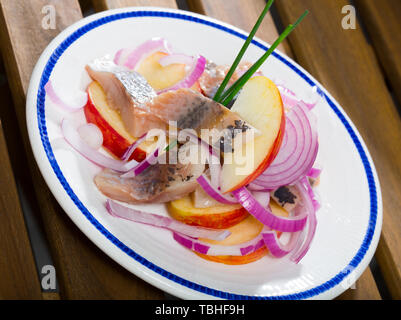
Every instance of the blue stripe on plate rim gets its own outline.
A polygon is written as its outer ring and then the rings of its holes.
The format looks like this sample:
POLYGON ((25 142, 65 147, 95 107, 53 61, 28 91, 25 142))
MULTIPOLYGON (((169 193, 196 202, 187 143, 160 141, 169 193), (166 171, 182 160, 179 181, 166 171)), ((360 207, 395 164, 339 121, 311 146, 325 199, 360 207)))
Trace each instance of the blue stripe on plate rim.
MULTIPOLYGON (((311 86, 316 86, 345 127, 357 149, 363 164, 368 182, 370 198, 370 216, 367 231, 359 250, 347 266, 331 279, 320 285, 302 292, 278 296, 251 296, 234 294, 207 287, 182 278, 159 267, 138 254, 128 247, 106 229, 88 210, 78 198, 69 185, 59 167, 52 150, 47 132, 45 114, 45 86, 58 60, 72 43, 91 30, 103 25, 117 20, 140 17, 158 17, 184 20, 206 25, 228 33, 245 40, 247 36, 230 28, 217 23, 205 20, 201 18, 174 12, 141 10, 112 14, 91 22, 81 27, 66 38, 53 52, 47 62, 41 77, 37 97, 37 110, 38 128, 45 153, 59 181, 71 199, 82 213, 90 222, 100 232, 110 241, 129 256, 146 267, 162 276, 183 286, 217 298, 241 300, 277 300, 292 299, 296 300, 310 298, 331 289, 342 281, 357 267, 364 257, 371 243, 375 230, 378 212, 376 186, 372 169, 368 158, 355 132, 345 117, 332 100, 305 74, 289 61, 275 52, 272 54, 278 59, 294 71, 311 86)), ((254 39, 252 43, 263 50, 269 50, 266 46, 254 39)))

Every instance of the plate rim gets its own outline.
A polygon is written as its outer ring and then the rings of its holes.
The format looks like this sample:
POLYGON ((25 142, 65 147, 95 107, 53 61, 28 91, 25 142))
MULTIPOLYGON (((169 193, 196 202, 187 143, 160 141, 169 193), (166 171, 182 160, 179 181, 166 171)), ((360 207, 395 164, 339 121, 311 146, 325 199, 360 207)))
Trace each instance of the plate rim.
MULTIPOLYGON (((36 65, 32 74, 27 96, 26 113, 29 136, 34 155, 43 176, 51 191, 65 211, 83 233, 87 236, 101 249, 118 263, 139 277, 159 288, 176 296, 192 299, 207 298, 240 299, 261 299, 266 300, 289 299, 332 298, 340 294, 353 283, 343 286, 344 281, 351 274, 357 279, 366 268, 373 255, 378 243, 382 222, 382 208, 380 184, 372 159, 362 138, 352 122, 338 103, 322 85, 305 70, 290 58, 277 50, 272 54, 278 59, 289 67, 310 85, 317 87, 348 132, 361 159, 368 182, 370 201, 370 213, 368 229, 361 246, 357 253, 347 266, 334 277, 322 284, 312 289, 297 293, 278 296, 254 296, 240 295, 206 287, 182 278, 169 271, 164 270, 136 253, 100 224, 79 200, 63 175, 53 154, 46 128, 44 87, 57 61, 73 42, 89 31, 105 24, 118 20, 139 17, 173 18, 198 23, 218 29, 243 39, 247 37, 246 32, 233 26, 215 19, 187 11, 153 7, 129 7, 125 8, 109 10, 89 16, 78 21, 60 33, 44 50, 36 65), (41 142, 41 148, 37 148, 38 138, 41 142), (36 114, 37 123, 31 116, 36 114), (125 260, 127 255, 134 259, 125 260), (66 191, 70 199, 64 197, 66 191), (105 242, 104 237, 110 240, 105 242), (82 216, 77 217, 76 212, 82 216), (136 262, 133 267, 132 260, 136 262), (93 227, 88 229, 88 225, 93 227)), ((270 46, 265 42, 255 37, 252 43, 265 51, 270 46)))

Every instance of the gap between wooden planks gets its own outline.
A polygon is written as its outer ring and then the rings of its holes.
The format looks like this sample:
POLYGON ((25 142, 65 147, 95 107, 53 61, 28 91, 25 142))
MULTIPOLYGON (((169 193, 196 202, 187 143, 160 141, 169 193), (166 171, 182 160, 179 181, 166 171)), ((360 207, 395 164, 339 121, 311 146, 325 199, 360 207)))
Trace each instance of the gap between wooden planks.
POLYGON ((384 0, 378 1, 360 0, 356 0, 355 5, 358 13, 365 26, 372 41, 373 46, 388 79, 392 89, 395 94, 399 104, 401 107, 401 19, 401 0, 384 0))
MULTIPOLYGON (((0 117, 3 126, 4 138, 6 142, 11 167, 8 167, 5 161, 0 163, 4 163, 5 170, 9 171, 14 177, 15 183, 17 187, 19 207, 22 209, 22 217, 23 225, 16 225, 15 228, 25 228, 20 230, 15 234, 9 234, 4 231, 0 233, 9 238, 11 243, 15 239, 19 240, 18 245, 24 253, 26 243, 24 239, 25 235, 28 234, 28 245, 31 244, 29 250, 33 255, 33 259, 36 266, 35 272, 30 274, 30 281, 37 281, 39 290, 40 288, 41 276, 38 274, 42 271, 42 266, 52 264, 51 259, 45 248, 41 248, 47 242, 44 239, 41 225, 37 218, 38 216, 38 208, 35 197, 32 194, 32 181, 30 177, 29 171, 26 166, 27 160, 25 152, 21 147, 22 143, 21 135, 16 130, 18 127, 18 122, 16 118, 14 107, 7 81, 0 79, 0 96, 2 103, 0 110, 0 117)), ((29 287, 29 283, 23 286, 17 285, 26 279, 25 274, 15 279, 10 275, 11 280, 16 282, 12 292, 7 293, 10 298, 13 294, 16 298, 20 293, 21 288, 29 287)), ((1 250, 5 255, 5 260, 8 266, 14 270, 21 268, 15 263, 10 263, 14 260, 8 258, 7 250, 1 250)), ((13 183, 5 183, 6 178, 2 178, 1 181, 11 189, 4 193, 7 199, 10 194, 10 204, 14 200, 10 193, 13 188, 13 183)), ((57 292, 42 292, 42 297, 45 299, 51 298, 56 300, 59 296, 57 292)), ((1 210, 1 214, 19 219, 17 211, 11 215, 12 210, 7 207, 5 210, 1 210)), ((28 253, 21 263, 26 263, 28 268, 31 266, 31 260, 28 253)), ((0 76, 5 72, 3 63, 0 56, 0 76)), ((12 252, 16 259, 19 252, 12 252)), ((37 299, 37 297, 32 296, 24 298, 37 299)), ((4 221, 0 224, 8 225, 4 221)), ((7 272, 2 272, 2 274, 7 274, 7 272)))
MULTIPOLYGON (((266 4, 266 0, 232 0, 228 1, 222 0, 187 0, 189 6, 192 11, 209 16, 231 24, 248 32, 250 32, 266 4)), ((269 11, 266 16, 257 33, 256 36, 271 44, 278 38, 278 32, 273 20, 272 16, 269 11)), ((285 39, 278 47, 279 50, 291 57, 292 54, 287 41, 285 39)))
POLYGON ((41 299, 41 289, 27 232, 16 186, 10 162, 2 125, 0 120, 0 182, 0 251, 2 256, 0 260, 0 272, 1 276, 0 287, 0 299, 41 299))

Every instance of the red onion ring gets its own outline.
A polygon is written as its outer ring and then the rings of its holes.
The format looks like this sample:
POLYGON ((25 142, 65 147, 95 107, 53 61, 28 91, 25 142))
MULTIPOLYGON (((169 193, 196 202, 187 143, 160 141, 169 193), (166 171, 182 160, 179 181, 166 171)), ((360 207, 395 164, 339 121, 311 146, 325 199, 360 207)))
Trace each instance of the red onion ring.
POLYGON ((220 189, 221 169, 220 157, 219 156, 214 148, 195 134, 190 130, 183 129, 182 132, 189 137, 193 143, 200 143, 202 148, 205 152, 203 153, 210 156, 206 159, 209 165, 210 174, 211 180, 211 184, 214 189, 220 189))
POLYGON ((109 199, 106 202, 106 209, 112 216, 124 219, 165 229, 185 235, 194 238, 205 238, 220 241, 228 237, 231 233, 227 230, 216 230, 205 228, 192 226, 182 223, 171 218, 141 211, 129 208, 121 205, 109 199))
POLYGON ((83 101, 74 105, 69 104, 64 101, 59 96, 56 92, 52 84, 51 80, 49 80, 46 84, 44 88, 46 93, 52 102, 61 108, 68 112, 74 112, 78 111, 84 107, 87 104, 88 96, 86 92, 82 92, 82 94, 86 97, 85 101, 83 101))
POLYGON ((114 58, 114 62, 118 65, 122 65, 132 70, 137 66, 139 62, 154 52, 160 51, 168 53, 172 52, 170 46, 166 40, 161 38, 154 38, 149 40, 144 43, 133 49, 122 49, 117 52, 114 58))
POLYGON ((159 155, 159 148, 156 148, 153 152, 149 154, 146 158, 131 170, 121 175, 121 178, 130 178, 134 177, 138 175, 149 167, 153 164, 154 164, 159 155))
POLYGON ((63 119, 61 126, 62 133, 66 141, 78 152, 83 156, 95 164, 103 167, 112 169, 116 171, 122 172, 126 172, 134 168, 138 165, 137 161, 133 160, 126 162, 119 160, 114 159, 106 156, 91 147, 82 139, 77 131, 71 124, 69 120, 63 119))
POLYGON ((154 151, 147 155, 145 159, 136 166, 129 171, 120 176, 123 178, 130 178, 134 177, 138 175, 152 165, 156 164, 159 156, 166 146, 165 143, 166 141, 164 133, 165 132, 159 131, 154 132, 150 131, 144 135, 146 136, 139 139, 138 146, 143 140, 153 138, 157 136, 158 140, 157 145, 154 151))
POLYGON ((146 132, 145 134, 133 143, 126 151, 122 157, 121 160, 125 161, 129 160, 129 159, 133 153, 145 139, 146 137, 146 132))
POLYGON ((168 88, 158 91, 159 94, 164 92, 173 90, 177 90, 181 88, 190 88, 193 86, 203 73, 205 69, 207 61, 203 56, 199 55, 198 58, 194 59, 194 62, 190 70, 185 78, 180 81, 176 84, 168 88))
POLYGON ((121 49, 117 51, 114 57, 113 62, 117 65, 121 65, 122 63, 122 61, 123 57, 122 57, 126 49, 121 49))
POLYGON ((275 189, 281 186, 292 184, 297 181, 303 176, 307 174, 314 164, 318 150, 318 138, 315 124, 309 117, 307 108, 301 104, 298 104, 289 111, 287 115, 286 129, 284 135, 283 145, 280 149, 277 156, 270 166, 256 179, 252 183, 270 189, 275 189))
POLYGON ((298 206, 295 210, 297 215, 301 210, 307 212, 308 218, 308 225, 307 230, 306 237, 303 243, 299 242, 300 249, 296 248, 290 258, 290 260, 296 263, 299 263, 309 250, 315 234, 317 225, 316 211, 309 193, 308 192, 308 186, 309 182, 305 178, 301 180, 303 181, 297 183, 296 185, 302 197, 303 206, 298 206))
POLYGON ((81 138, 91 147, 96 150, 100 148, 103 144, 103 135, 100 129, 94 124, 90 123, 86 123, 78 128, 78 132, 81 138))
MULTIPOLYGON (((303 99, 299 99, 295 93, 293 91, 286 87, 282 84, 277 84, 277 86, 280 91, 282 97, 283 105, 287 108, 291 108, 295 106, 299 103, 303 103, 309 110, 311 110, 316 106, 319 101, 320 95, 316 93, 315 91, 313 99, 314 98, 313 102, 307 102, 303 99)), ((317 87, 313 87, 316 88, 317 90, 317 87)))
POLYGON ((263 206, 261 207, 267 208, 269 207, 270 201, 270 194, 269 192, 261 191, 252 191, 251 193, 254 198, 263 206))
POLYGON ((191 238, 187 236, 174 232, 173 237, 178 243, 187 248, 194 251, 202 254, 206 254, 210 256, 242 256, 250 254, 263 247, 264 245, 262 234, 260 234, 250 241, 235 245, 227 246, 219 245, 215 245, 191 238))
POLYGON ((310 185, 309 181, 305 176, 300 182, 304 184, 307 187, 307 191, 310 199, 313 205, 315 211, 319 210, 321 206, 320 205, 319 201, 318 201, 316 196, 311 185, 310 185))
POLYGON ((298 232, 292 233, 289 241, 287 244, 283 245, 278 238, 276 232, 269 230, 271 231, 267 231, 263 232, 263 239, 265 244, 272 256, 279 258, 286 256, 294 250, 298 242, 301 232, 298 232))
POLYGON ((205 175, 206 174, 202 174, 197 180, 197 181, 206 193, 215 200, 221 203, 225 204, 229 204, 229 205, 239 203, 235 199, 227 195, 222 194, 219 190, 214 187, 210 181, 205 175))
POLYGON ((274 190, 268 188, 262 187, 258 185, 257 185, 252 182, 253 183, 251 183, 247 186, 248 190, 252 191, 252 192, 256 191, 257 192, 270 192, 274 190))
POLYGON ((162 134, 160 131, 155 132, 149 131, 145 136, 139 139, 137 146, 144 140, 152 138, 157 136, 158 140, 157 145, 154 151, 147 155, 146 158, 133 168, 127 172, 122 175, 121 174, 121 178, 132 178, 144 171, 152 165, 156 164, 158 159, 161 152, 165 147, 166 139, 164 135, 164 131, 162 134))
POLYGON ((244 186, 232 192, 234 196, 243 207, 258 220, 266 226, 274 230, 285 232, 294 232, 303 230, 306 224, 307 220, 307 214, 301 214, 291 218, 279 217, 273 214, 269 208, 266 208, 256 200, 248 190, 244 186))

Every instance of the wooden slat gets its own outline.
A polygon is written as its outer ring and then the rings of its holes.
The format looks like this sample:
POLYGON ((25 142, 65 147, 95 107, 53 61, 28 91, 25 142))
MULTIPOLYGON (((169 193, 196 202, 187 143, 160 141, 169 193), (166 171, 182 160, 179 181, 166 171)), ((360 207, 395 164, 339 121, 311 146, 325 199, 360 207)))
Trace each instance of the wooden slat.
MULTIPOLYGON (((240 0, 227 1, 219 0, 189 0, 189 4, 192 9, 196 11, 229 23, 240 28, 250 31, 261 12, 266 2, 263 0, 256 0, 252 1, 240 0)), ((346 299, 356 298, 363 299, 381 299, 369 267, 358 281, 354 290, 349 290, 340 297, 346 299)), ((275 41, 279 34, 271 16, 269 13, 266 17, 257 34, 261 39, 271 43, 275 41)), ((291 49, 286 41, 279 49, 286 54, 291 57, 293 56, 291 49)))
POLYGON ((41 288, 30 245, 15 183, 9 158, 1 122, 0 123, 0 208, 0 250, 1 254, 0 263, 0 272, 1 276, 0 287, 0 299, 41 299, 41 288))
POLYGON ((74 0, 34 0, 26 1, 0 0, 1 13, 0 18, 0 43, 5 64, 13 95, 17 116, 25 147, 36 194, 41 210, 41 214, 55 263, 62 298, 75 299, 135 299, 158 298, 163 297, 161 292, 148 285, 125 270, 105 255, 86 238, 70 220, 57 203, 45 183, 35 163, 28 138, 25 121, 25 101, 29 78, 33 67, 41 52, 50 40, 68 25, 78 20, 82 17, 78 1, 74 0), (56 30, 44 30, 41 26, 43 15, 41 11, 44 5, 54 5, 57 15, 56 30))
POLYGON ((346 291, 337 298, 337 300, 380 300, 381 297, 370 269, 368 268, 361 276, 354 285, 355 289, 351 288, 346 291))
MULTIPOLYGON (((192 11, 207 15, 209 16, 231 24, 244 30, 250 32, 266 4, 266 0, 255 0, 251 1, 247 0, 232 0, 228 1, 224 0, 188 0, 188 4, 192 11)), ((256 35, 263 40, 271 44, 278 38, 278 32, 273 21, 270 11, 266 16, 256 35)), ((290 56, 292 56, 287 43, 285 40, 278 48, 280 50, 290 56)))
MULTIPOLYGON (((11 166, 17 186, 21 207, 24 212, 25 226, 29 235, 30 243, 36 266, 36 270, 40 270, 45 265, 52 264, 46 249, 42 247, 46 242, 41 226, 40 219, 37 213, 39 212, 36 200, 33 194, 32 183, 29 170, 26 166, 27 160, 24 150, 21 149, 22 141, 21 135, 18 131, 18 122, 15 113, 15 109, 12 100, 11 94, 5 74, 4 65, 0 56, 0 97, 2 104, 0 108, 0 117, 3 127, 4 137, 7 143, 8 155, 10 159, 11 166)), ((42 296, 44 300, 52 299, 59 299, 59 292, 48 292, 42 292, 42 296)), ((32 276, 33 279, 38 278, 37 271, 32 276)), ((21 233, 24 236, 25 231, 21 233)), ((29 257, 28 264, 30 264, 29 257)))
POLYGON ((293 21, 306 9, 312 11, 309 15, 289 38, 291 47, 298 61, 319 80, 329 90, 345 109, 362 135, 373 157, 379 176, 382 190, 384 211, 383 230, 376 256, 394 298, 401 298, 401 233, 401 164, 401 123, 399 115, 385 84, 380 68, 372 49, 366 42, 360 26, 355 30, 343 30, 341 24, 342 19, 341 8, 349 3, 344 0, 330 1, 298 0, 276 1, 279 13, 285 24, 293 21))
POLYGON ((379 58, 391 86, 400 104, 401 104, 401 19, 401 0, 386 0, 376 1, 356 0, 355 3, 357 10, 361 17, 371 39, 375 50, 379 58))
POLYGON ((176 0, 151 0, 153 1, 145 0, 92 0, 94 7, 96 11, 101 11, 105 10, 125 7, 134 6, 153 6, 173 8, 177 8, 176 0))

